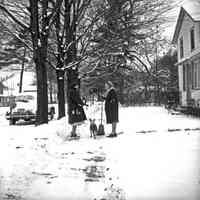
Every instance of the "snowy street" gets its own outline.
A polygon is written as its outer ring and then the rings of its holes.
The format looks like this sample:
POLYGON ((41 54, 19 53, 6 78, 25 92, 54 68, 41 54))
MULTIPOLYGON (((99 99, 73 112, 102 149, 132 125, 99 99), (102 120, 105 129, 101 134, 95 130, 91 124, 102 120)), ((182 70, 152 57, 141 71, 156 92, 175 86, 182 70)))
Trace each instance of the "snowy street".
POLYGON ((69 0, 0 0, 0 155, 0 200, 200 200, 200 11, 200 0, 69 0))
MULTIPOLYGON (((103 136, 96 139, 90 138, 89 127, 88 121, 77 129, 80 135, 80 139, 75 141, 64 141, 65 137, 70 134, 70 126, 66 123, 67 119, 56 120, 50 121, 48 125, 43 125, 36 127, 33 125, 27 125, 23 126, 19 124, 12 126, 4 119, 5 109, 0 107, 0 199, 5 200, 11 199, 16 200, 90 200, 152 200, 196 200, 200 199, 200 166, 199 162, 200 148, 200 119, 182 115, 170 115, 168 111, 161 107, 121 107, 119 112, 120 122, 117 128, 124 133, 115 138, 108 138, 103 136)), ((99 111, 94 107, 86 110, 87 116, 99 119, 99 111)), ((110 127, 105 125, 106 134, 110 133, 110 127)), ((98 126, 100 120, 96 120, 98 126)))

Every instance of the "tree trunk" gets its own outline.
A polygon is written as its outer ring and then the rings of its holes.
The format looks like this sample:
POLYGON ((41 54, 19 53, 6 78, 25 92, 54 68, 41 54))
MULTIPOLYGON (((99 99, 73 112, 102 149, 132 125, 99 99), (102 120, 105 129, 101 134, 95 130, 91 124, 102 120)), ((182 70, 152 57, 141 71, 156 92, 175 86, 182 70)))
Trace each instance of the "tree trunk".
POLYGON ((23 92, 22 91, 23 77, 25 63, 26 49, 26 47, 24 47, 24 53, 23 57, 22 66, 20 74, 20 78, 19 89, 19 93, 23 92))
POLYGON ((120 83, 119 88, 119 99, 121 104, 123 105, 125 103, 124 100, 124 82, 123 77, 120 81, 119 79, 120 83))
MULTIPOLYGON (((63 62, 64 58, 63 39, 63 35, 61 30, 60 7, 57 13, 56 20, 56 25, 55 23, 56 28, 57 46, 57 50, 58 54, 56 58, 57 58, 56 74, 57 78, 57 83, 58 91, 57 95, 58 103, 58 119, 59 119, 65 116, 65 100, 64 83, 64 71, 62 68, 64 64, 63 62)), ((68 27, 67 27, 65 28, 70 28, 68 27)))
POLYGON ((35 60, 36 67, 37 83, 37 111, 36 122, 39 126, 39 124, 48 123, 48 103, 47 86, 47 79, 46 70, 46 66, 43 60, 42 61, 41 51, 37 51, 37 57, 35 60))
POLYGON ((52 82, 53 81, 49 80, 49 90, 50 102, 52 105, 53 101, 53 87, 52 82))
POLYGON ((36 69, 37 89, 37 107, 36 124, 40 125, 38 124, 48 123, 48 104, 47 83, 47 77, 46 66, 47 46, 47 42, 48 36, 46 33, 47 30, 45 29, 46 25, 46 18, 44 17, 47 13, 47 9, 48 1, 43 0, 42 3, 42 34, 40 34, 39 25, 39 15, 38 0, 29 0, 30 4, 30 9, 31 17, 30 15, 31 34, 33 46, 33 56, 35 64, 36 69))
POLYGON ((65 99, 64 84, 64 72, 61 68, 59 71, 58 67, 56 73, 57 77, 57 81, 58 91, 57 95, 58 103, 58 119, 59 119, 65 116, 65 99))

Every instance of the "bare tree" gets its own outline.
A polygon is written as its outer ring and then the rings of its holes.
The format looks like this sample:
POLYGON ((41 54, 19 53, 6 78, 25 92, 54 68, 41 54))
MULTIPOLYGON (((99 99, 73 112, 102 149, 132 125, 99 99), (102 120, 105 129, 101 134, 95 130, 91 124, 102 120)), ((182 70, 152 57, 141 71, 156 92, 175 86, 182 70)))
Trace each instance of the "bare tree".
POLYGON ((89 31, 86 30, 80 34, 79 28, 82 21, 82 17, 88 8, 90 4, 91 0, 76 0, 72 1, 68 0, 64 0, 62 5, 56 15, 55 25, 52 31, 52 39, 49 46, 49 51, 50 55, 53 55, 56 61, 55 66, 51 61, 50 65, 55 68, 57 77, 58 93, 58 118, 65 116, 65 103, 64 80, 64 75, 66 71, 67 77, 67 91, 73 81, 78 81, 78 66, 84 57, 84 53, 80 53, 80 48, 78 48, 81 38, 89 31))
POLYGON ((37 113, 36 122, 37 124, 48 123, 48 105, 47 82, 47 68, 46 64, 49 33, 49 30, 55 20, 55 14, 60 6, 62 1, 58 1, 54 8, 51 3, 51 1, 41 0, 18 1, 13 2, 8 0, 1 4, 0 3, 0 8, 7 18, 5 19, 10 22, 10 26, 6 26, 2 21, 2 23, 12 35, 20 40, 24 45, 24 46, 32 51, 35 65, 36 72, 37 86, 37 113), (23 37, 26 33, 27 38, 21 37, 23 32, 23 37))
MULTIPOLYGON (((73 81, 71 77, 71 71, 78 72, 78 64, 82 61, 84 53, 79 51, 78 44, 84 35, 88 34, 89 29, 84 30, 81 32, 77 30, 87 9, 90 4, 91 0, 53 0, 49 1, 39 0, 35 1, 29 0, 29 5, 24 1, 18 1, 14 3, 8 0, 4 4, 0 4, 1 11, 5 13, 8 19, 12 22, 12 26, 7 26, 8 31, 23 42, 26 48, 32 51, 36 69, 38 100, 37 108, 38 112, 37 122, 38 124, 47 122, 47 85, 46 80, 47 63, 55 70, 57 75, 58 93, 58 107, 59 113, 58 118, 65 116, 64 72, 67 72, 68 86, 73 81), (19 35, 22 29, 24 34, 29 36, 26 40, 19 35), (12 12, 14 7, 18 9, 21 12, 12 12), (53 55, 55 59, 51 59, 53 55)), ((73 73, 77 75, 76 79, 78 79, 78 73, 73 73)))
POLYGON ((90 48, 88 48, 88 53, 90 56, 90 60, 95 61, 89 66, 93 65, 94 72, 90 73, 92 78, 103 76, 107 79, 112 78, 113 74, 117 74, 124 69, 126 74, 126 70, 137 69, 148 73, 150 78, 152 76, 156 78, 155 74, 152 74, 150 70, 151 66, 146 56, 145 57, 146 52, 142 50, 144 41, 152 41, 152 38, 157 34, 158 28, 166 21, 166 17, 164 14, 171 9, 172 9, 175 4, 171 1, 157 0, 148 1, 150 0, 102 0, 94 12, 99 13, 100 19, 96 24, 96 28, 95 33, 91 39, 90 48))
POLYGON ((24 51, 22 63, 20 75, 20 79, 19 88, 19 93, 23 92, 22 91, 23 76, 25 65, 25 61, 26 51, 26 47, 24 47, 24 51))
MULTIPOLYGON (((156 31, 156 27, 164 22, 163 14, 172 7, 171 1, 157 0, 104 0, 100 1, 96 0, 40 0, 18 1, 5 0, 4 3, 0 3, 0 9, 7 18, 3 18, 10 23, 5 24, 1 19, 0 22, 4 25, 8 32, 20 40, 26 48, 32 51, 36 70, 38 99, 37 110, 38 110, 37 119, 37 124, 47 123, 48 119, 47 112, 48 107, 47 80, 47 64, 56 70, 58 87, 58 102, 59 118, 63 117, 65 113, 64 73, 67 73, 67 84, 68 90, 72 81, 78 81, 80 71, 83 79, 86 74, 95 82, 97 75, 98 78, 107 79, 127 76, 129 70, 136 68, 142 71, 146 71, 151 75, 150 65, 144 58, 145 52, 141 51, 142 41, 146 40, 150 40, 156 31), (28 37, 21 37, 21 32, 28 37)), ((120 86, 125 85, 124 78, 120 82, 120 86)))

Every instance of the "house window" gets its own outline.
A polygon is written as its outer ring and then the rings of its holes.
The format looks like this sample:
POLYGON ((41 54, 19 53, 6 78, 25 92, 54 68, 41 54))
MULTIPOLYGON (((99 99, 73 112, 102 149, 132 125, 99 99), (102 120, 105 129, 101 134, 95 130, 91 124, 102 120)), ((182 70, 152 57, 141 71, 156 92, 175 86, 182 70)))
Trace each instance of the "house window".
POLYGON ((192 60, 191 65, 191 77, 192 89, 195 89, 195 82, 196 84, 195 75, 195 70, 194 63, 192 60))
POLYGON ((197 87, 197 77, 198 79, 197 74, 198 74, 196 62, 194 62, 193 65, 193 89, 196 89, 197 87))
POLYGON ((193 85, 194 87, 192 88, 196 89, 200 89, 200 60, 196 60, 194 63, 193 68, 194 66, 193 75, 193 85))
POLYGON ((190 30, 190 37, 191 47, 191 51, 195 49, 195 40, 194 27, 190 30))
POLYGON ((184 54, 183 40, 183 37, 181 37, 179 42, 180 44, 180 57, 183 58, 184 54))
POLYGON ((187 90, 186 89, 186 76, 187 78, 186 73, 186 65, 184 63, 183 68, 183 91, 187 90))
POLYGON ((198 73, 197 82, 197 87, 199 90, 200 86, 200 58, 197 62, 197 75, 198 73))

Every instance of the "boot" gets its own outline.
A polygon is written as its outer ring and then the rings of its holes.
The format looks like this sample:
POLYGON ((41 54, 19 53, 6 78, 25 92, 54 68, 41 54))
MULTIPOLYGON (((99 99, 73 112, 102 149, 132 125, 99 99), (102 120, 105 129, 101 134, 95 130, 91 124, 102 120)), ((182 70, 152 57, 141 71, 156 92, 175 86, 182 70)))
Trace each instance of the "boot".
POLYGON ((117 137, 117 134, 116 133, 112 133, 107 136, 109 137, 117 137))

